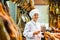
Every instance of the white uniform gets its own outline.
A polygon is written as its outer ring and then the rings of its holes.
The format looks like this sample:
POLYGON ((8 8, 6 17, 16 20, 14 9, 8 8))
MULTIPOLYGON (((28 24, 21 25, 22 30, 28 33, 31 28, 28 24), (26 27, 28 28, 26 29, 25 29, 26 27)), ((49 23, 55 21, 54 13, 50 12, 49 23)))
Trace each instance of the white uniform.
POLYGON ((41 30, 41 26, 39 22, 36 22, 36 23, 32 20, 26 24, 25 27, 23 34, 26 38, 26 40, 41 40, 41 32, 37 35, 33 35, 33 32, 40 30, 41 30))

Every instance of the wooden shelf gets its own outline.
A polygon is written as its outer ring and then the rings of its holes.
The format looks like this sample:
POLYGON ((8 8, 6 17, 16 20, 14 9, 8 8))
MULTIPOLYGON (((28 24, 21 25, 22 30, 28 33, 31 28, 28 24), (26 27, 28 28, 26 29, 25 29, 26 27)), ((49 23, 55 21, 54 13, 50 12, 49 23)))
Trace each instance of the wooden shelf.
POLYGON ((48 4, 48 0, 34 0, 36 6, 37 5, 47 5, 48 4))

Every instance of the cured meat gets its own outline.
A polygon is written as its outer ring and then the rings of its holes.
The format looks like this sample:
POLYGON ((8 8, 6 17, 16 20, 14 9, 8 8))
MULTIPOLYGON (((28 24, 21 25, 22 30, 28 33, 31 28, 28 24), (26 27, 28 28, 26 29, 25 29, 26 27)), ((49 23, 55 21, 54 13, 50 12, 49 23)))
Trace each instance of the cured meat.
POLYGON ((22 40, 22 36, 20 30, 17 25, 16 25, 11 17, 12 16, 10 16, 7 14, 8 12, 7 13, 3 10, 2 5, 0 2, 0 16, 3 20, 4 28, 5 26, 6 30, 8 33, 11 39, 9 40, 22 40))
POLYGON ((10 37, 7 31, 6 30, 6 29, 1 18, 0 19, 0 40, 10 40, 10 37))

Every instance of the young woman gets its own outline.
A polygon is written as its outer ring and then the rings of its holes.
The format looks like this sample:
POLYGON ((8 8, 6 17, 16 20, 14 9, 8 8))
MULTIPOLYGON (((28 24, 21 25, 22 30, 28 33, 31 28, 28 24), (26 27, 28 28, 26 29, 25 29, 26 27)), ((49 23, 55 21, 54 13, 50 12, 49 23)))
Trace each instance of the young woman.
POLYGON ((41 40, 41 26, 39 22, 38 23, 39 14, 39 10, 37 9, 33 9, 29 14, 32 19, 32 20, 27 23, 24 30, 23 34, 26 38, 26 40, 41 40))

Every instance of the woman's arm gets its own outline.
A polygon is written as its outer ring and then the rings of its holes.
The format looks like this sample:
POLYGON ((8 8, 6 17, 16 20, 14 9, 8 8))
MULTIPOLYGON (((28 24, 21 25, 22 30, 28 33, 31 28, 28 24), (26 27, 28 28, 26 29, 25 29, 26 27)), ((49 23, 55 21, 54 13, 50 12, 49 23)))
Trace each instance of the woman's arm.
POLYGON ((33 36, 33 32, 31 32, 31 29, 28 23, 27 23, 24 30, 23 35, 26 37, 32 38, 33 36))

